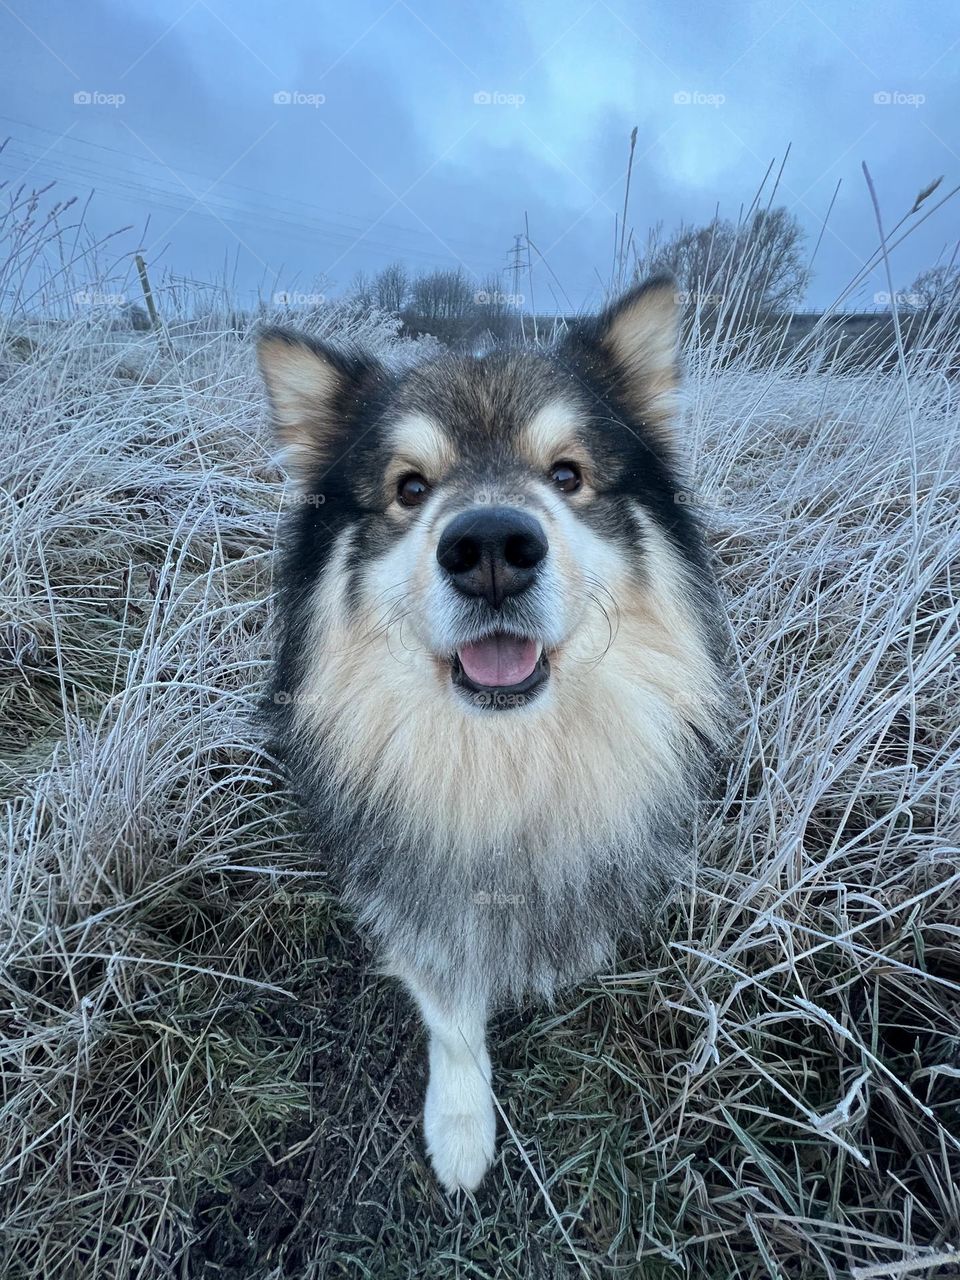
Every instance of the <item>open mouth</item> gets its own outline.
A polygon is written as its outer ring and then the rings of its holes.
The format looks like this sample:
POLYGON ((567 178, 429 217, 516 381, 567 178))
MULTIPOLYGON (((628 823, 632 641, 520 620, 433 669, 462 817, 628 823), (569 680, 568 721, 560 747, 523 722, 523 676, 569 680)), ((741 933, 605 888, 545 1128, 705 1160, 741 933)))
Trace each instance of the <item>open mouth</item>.
POLYGON ((539 640, 502 633, 495 633, 480 640, 458 648, 451 662, 452 681, 468 698, 473 705, 483 708, 497 710, 523 706, 533 698, 548 681, 550 673, 549 660, 539 640))

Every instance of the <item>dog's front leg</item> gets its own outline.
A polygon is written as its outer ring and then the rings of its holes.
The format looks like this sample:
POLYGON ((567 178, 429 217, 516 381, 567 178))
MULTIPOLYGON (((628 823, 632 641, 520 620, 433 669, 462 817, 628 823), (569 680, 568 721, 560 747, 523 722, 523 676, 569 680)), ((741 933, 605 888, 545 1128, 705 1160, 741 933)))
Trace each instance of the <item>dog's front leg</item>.
POLYGON ((405 973, 404 981, 418 1003, 429 1034, 429 1077, 424 1109, 424 1129, 427 1149, 439 1181, 449 1193, 461 1189, 472 1191, 478 1186, 493 1157, 495 1144, 495 1118, 491 1081, 491 1064, 485 1042, 486 1002, 478 998, 445 999, 434 994, 414 976, 405 973))

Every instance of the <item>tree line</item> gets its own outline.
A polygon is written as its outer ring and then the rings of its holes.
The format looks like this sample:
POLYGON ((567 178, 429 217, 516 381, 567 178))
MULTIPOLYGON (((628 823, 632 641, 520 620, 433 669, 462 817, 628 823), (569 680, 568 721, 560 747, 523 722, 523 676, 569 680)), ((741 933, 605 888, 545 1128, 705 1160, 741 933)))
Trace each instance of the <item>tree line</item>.
MULTIPOLYGON (((729 336, 799 308, 811 278, 806 234, 796 216, 783 206, 756 210, 737 222, 717 216, 703 224, 683 224, 668 232, 660 222, 651 229, 642 248, 634 248, 625 283, 635 282, 667 272, 677 281, 678 297, 688 323, 708 332, 719 328, 729 336)), ((377 308, 399 316, 409 334, 431 333, 447 343, 471 342, 484 334, 503 340, 519 332, 521 315, 527 311, 523 280, 513 291, 506 291, 503 278, 492 272, 479 285, 461 268, 412 273, 397 261, 375 274, 358 274, 350 292, 359 305, 377 308)), ((952 263, 923 271, 892 299, 886 294, 876 294, 872 305, 881 307, 895 302, 902 311, 940 311, 955 303, 960 286, 960 268, 952 263)))
POLYGON ((396 261, 374 275, 357 274, 349 294, 360 307, 374 307, 401 317, 406 332, 413 336, 429 333, 445 342, 465 342, 488 336, 498 339, 508 338, 519 330, 520 318, 526 299, 522 294, 505 291, 504 282, 493 272, 479 283, 470 279, 462 268, 443 269, 412 275, 402 263, 396 261))
MULTIPOLYGON (((800 306, 811 277, 805 232, 795 215, 783 206, 754 210, 737 221, 716 216, 704 224, 683 224, 668 232, 661 221, 650 230, 642 247, 627 245, 631 261, 618 271, 622 287, 665 272, 674 277, 687 326, 732 338, 791 313, 800 306)), ((410 337, 429 333, 449 345, 469 345, 486 339, 508 340, 524 333, 522 317, 530 312, 524 290, 533 291, 518 269, 502 275, 492 271, 479 281, 460 267, 413 273, 399 260, 372 274, 358 273, 348 292, 348 299, 361 309, 376 309, 398 316, 410 337)), ((873 306, 881 308, 895 303, 902 312, 938 313, 957 308, 960 291, 960 266, 952 261, 920 272, 912 284, 894 294, 874 294, 873 306)), ((125 309, 134 328, 148 328, 146 313, 136 305, 125 309)))

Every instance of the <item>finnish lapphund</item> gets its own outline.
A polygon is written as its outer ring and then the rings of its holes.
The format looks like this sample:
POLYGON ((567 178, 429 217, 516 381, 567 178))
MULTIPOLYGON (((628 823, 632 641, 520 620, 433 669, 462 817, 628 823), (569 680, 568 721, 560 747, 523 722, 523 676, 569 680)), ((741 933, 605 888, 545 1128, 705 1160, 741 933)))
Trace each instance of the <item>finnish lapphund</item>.
POLYGON ((512 347, 479 356, 445 354, 399 373, 364 355, 279 329, 264 332, 258 348, 275 430, 297 491, 288 511, 278 582, 280 632, 269 707, 278 748, 302 801, 305 831, 388 971, 413 994, 429 1033, 429 1074, 424 1116, 425 1142, 437 1176, 447 1190, 476 1188, 494 1156, 496 1124, 485 1028, 491 1011, 507 1002, 543 997, 612 965, 619 937, 640 934, 690 859, 692 822, 709 789, 724 717, 726 629, 707 550, 682 477, 678 408, 678 312, 674 282, 658 278, 632 290, 596 318, 576 323, 551 349, 512 347))

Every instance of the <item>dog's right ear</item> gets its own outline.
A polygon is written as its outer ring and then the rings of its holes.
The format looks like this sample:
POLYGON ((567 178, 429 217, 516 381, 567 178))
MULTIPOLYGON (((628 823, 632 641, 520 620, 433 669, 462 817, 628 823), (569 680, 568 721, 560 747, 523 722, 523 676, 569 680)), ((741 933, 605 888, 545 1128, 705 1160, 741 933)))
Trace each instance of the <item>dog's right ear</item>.
POLYGON ((322 464, 330 465, 346 429, 366 397, 385 375, 382 366, 357 355, 346 353, 303 335, 281 329, 269 329, 258 340, 258 362, 268 393, 275 433, 283 452, 283 461, 291 475, 301 484, 307 484, 322 464))

